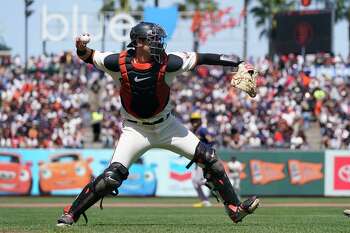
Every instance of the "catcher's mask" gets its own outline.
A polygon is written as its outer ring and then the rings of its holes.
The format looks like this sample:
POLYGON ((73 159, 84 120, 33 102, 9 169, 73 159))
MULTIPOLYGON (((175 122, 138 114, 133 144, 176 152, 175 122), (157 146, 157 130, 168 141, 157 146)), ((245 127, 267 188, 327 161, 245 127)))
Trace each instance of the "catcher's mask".
POLYGON ((140 22, 140 23, 133 27, 130 32, 130 37, 131 41, 128 45, 127 47, 134 47, 134 49, 137 45, 137 39, 146 39, 150 47, 150 50, 151 56, 157 63, 162 64, 165 51, 166 44, 164 41, 167 36, 165 30, 159 25, 154 23, 144 22, 140 22))

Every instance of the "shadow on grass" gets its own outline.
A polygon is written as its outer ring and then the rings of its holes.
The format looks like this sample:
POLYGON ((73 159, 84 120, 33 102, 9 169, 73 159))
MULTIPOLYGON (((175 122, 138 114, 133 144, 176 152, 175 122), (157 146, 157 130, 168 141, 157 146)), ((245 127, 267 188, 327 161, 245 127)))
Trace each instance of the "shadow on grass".
MULTIPOLYGON (((204 224, 196 223, 181 223, 181 227, 186 226, 205 227, 219 227, 217 226, 224 227, 255 227, 253 226, 258 227, 263 225, 264 224, 254 223, 237 223, 239 224, 231 223, 223 223, 225 224, 219 223, 208 223, 204 224)), ((97 223, 93 224, 89 224, 92 226, 100 226, 104 227, 117 226, 165 226, 170 226, 179 227, 179 223, 97 223)), ((87 227, 90 225, 79 225, 82 226, 87 227)))

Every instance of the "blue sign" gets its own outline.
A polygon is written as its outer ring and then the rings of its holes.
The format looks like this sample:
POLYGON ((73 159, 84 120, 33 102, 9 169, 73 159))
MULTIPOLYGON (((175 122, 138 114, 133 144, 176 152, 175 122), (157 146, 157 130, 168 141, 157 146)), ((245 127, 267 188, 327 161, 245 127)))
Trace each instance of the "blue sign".
POLYGON ((156 23, 162 26, 165 30, 168 36, 167 39, 168 40, 171 38, 176 28, 176 25, 178 17, 178 11, 177 7, 159 8, 150 7, 146 7, 144 10, 144 20, 145 22, 149 22, 156 23))

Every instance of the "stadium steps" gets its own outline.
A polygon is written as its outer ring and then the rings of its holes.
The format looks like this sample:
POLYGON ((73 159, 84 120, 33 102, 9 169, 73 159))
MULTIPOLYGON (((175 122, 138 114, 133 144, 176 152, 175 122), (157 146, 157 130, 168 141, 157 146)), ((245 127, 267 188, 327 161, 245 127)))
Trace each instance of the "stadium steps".
POLYGON ((84 138, 85 144, 84 148, 102 148, 102 143, 98 142, 93 142, 93 135, 92 128, 90 127, 85 127, 83 131, 84 133, 84 138))
POLYGON ((311 122, 310 127, 306 130, 305 131, 305 135, 307 139, 310 149, 311 150, 320 150, 321 148, 322 135, 321 137, 319 122, 315 121, 317 122, 311 122))

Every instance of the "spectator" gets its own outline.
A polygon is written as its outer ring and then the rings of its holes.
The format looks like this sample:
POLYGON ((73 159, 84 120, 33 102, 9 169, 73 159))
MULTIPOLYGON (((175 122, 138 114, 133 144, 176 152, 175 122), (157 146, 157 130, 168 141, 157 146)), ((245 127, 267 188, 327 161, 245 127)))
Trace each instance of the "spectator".
POLYGON ((228 176, 233 187, 236 193, 239 194, 240 192, 240 175, 243 170, 243 167, 241 162, 237 160, 238 159, 234 156, 231 156, 231 160, 227 163, 228 172, 228 176))
MULTIPOLYGON (((214 133, 218 148, 228 148, 242 150, 260 148, 281 148, 308 149, 305 133, 311 126, 311 121, 317 121, 321 127, 322 148, 349 149, 350 119, 350 96, 347 91, 350 87, 350 59, 344 59, 339 56, 332 56, 325 54, 307 55, 305 60, 293 55, 281 56, 276 63, 267 58, 257 59, 255 65, 262 75, 258 78, 259 92, 254 100, 228 85, 231 71, 227 68, 202 66, 195 71, 184 74, 172 87, 173 94, 171 101, 175 105, 174 114, 189 126, 189 113, 198 109, 205 117, 208 130, 214 133)), ((81 61, 69 52, 54 54, 46 56, 30 57, 28 65, 29 75, 24 75, 20 58, 15 56, 0 63, 0 146, 29 148, 44 147, 60 147, 79 148, 85 145, 86 137, 82 136, 91 124, 97 125, 94 140, 102 142, 103 147, 113 147, 113 141, 119 138, 121 126, 119 92, 110 76, 104 77, 91 66, 82 65, 81 61), (92 112, 97 112, 99 116, 103 115, 103 121, 92 119, 92 112)))

